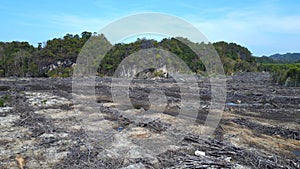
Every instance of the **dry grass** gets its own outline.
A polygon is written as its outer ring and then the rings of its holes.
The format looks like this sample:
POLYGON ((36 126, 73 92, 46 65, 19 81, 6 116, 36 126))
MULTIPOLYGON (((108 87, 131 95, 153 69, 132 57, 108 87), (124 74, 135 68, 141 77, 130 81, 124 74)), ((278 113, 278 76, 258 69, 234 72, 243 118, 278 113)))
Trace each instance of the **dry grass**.
POLYGON ((140 139, 143 139, 151 137, 151 135, 150 131, 144 128, 138 127, 135 128, 134 127, 130 133, 129 132, 129 137, 140 139))
POLYGON ((243 146, 243 147, 248 148, 252 147, 259 148, 273 152, 281 153, 286 154, 290 154, 292 149, 293 150, 294 150, 300 147, 300 141, 295 140, 291 139, 286 139, 279 136, 271 136, 263 134, 259 134, 247 128, 243 128, 243 127, 237 124, 233 123, 229 123, 228 125, 224 125, 223 127, 225 131, 225 135, 224 137, 229 139, 232 143, 243 146))

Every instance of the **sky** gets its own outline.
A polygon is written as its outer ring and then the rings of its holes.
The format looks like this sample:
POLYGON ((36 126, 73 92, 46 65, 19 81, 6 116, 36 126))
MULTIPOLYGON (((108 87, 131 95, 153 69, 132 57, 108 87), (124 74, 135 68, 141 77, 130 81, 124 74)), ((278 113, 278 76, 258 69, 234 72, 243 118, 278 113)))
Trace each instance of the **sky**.
POLYGON ((11 41, 26 41, 35 46, 40 42, 45 42, 50 39, 62 37, 67 33, 78 34, 84 31, 97 32, 109 24, 123 17, 146 12, 154 12, 166 14, 178 17, 195 26, 210 42, 223 41, 237 43, 248 48, 252 52, 254 56, 271 55, 277 53, 300 52, 300 0, 287 0, 283 1, 275 0, 266 1, 248 0, 219 0, 212 1, 196 0, 184 1, 174 0, 170 1, 162 0, 147 0, 143 1, 137 0, 77 0, 50 0, 30 0, 26 1, 22 0, 16 0, 14 1, 0 1, 0 18, 1 22, 0 31, 0 41, 10 42, 11 41))

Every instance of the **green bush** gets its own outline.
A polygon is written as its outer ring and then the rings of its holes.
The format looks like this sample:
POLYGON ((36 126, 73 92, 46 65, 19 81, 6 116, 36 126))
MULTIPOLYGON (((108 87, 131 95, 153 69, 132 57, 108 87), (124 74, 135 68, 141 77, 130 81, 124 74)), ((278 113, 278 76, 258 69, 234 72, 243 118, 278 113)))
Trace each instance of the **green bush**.
POLYGON ((0 77, 4 77, 5 75, 5 71, 2 69, 0 69, 0 77))
POLYGON ((0 98, 0 107, 5 107, 5 104, 10 101, 10 96, 7 94, 6 94, 0 98))
POLYGON ((0 99, 0 107, 5 107, 5 101, 2 99, 0 99))
POLYGON ((56 78, 57 77, 68 77, 72 76, 73 72, 73 69, 71 68, 63 68, 62 67, 55 69, 50 71, 50 69, 47 73, 47 75, 50 77, 56 78))
POLYGON ((288 78, 289 79, 288 83, 286 80, 286 85, 289 86, 300 86, 300 68, 296 67, 294 67, 290 68, 287 72, 285 77, 287 81, 288 78))
POLYGON ((165 77, 165 73, 161 70, 157 71, 154 72, 154 77, 165 77))
POLYGON ((258 69, 261 71, 267 71, 271 73, 271 77, 273 81, 279 84, 289 86, 300 86, 300 64, 295 63, 293 64, 261 64, 258 69))

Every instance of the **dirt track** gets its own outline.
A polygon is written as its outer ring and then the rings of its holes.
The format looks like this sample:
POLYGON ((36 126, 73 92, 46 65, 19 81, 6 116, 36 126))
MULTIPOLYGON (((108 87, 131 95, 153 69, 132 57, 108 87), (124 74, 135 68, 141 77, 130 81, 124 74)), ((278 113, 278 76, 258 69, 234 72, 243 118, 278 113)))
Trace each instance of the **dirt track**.
MULTIPOLYGON (((198 134, 207 130, 203 126, 210 104, 210 84, 205 80, 200 80, 199 84, 201 103, 197 123, 187 125, 183 119, 176 119, 180 109, 180 90, 174 81, 154 80, 147 81, 137 80, 132 83, 130 98, 135 108, 121 112, 117 110, 110 94, 111 79, 98 79, 95 86, 96 96, 96 102, 92 103, 84 100, 89 100, 86 95, 76 95, 82 102, 73 102, 72 95, 72 79, 0 79, 1 96, 9 96, 6 102, 6 107, 1 108, 0 115, 0 146, 0 154, 1 168, 20 168, 16 159, 24 159, 24 168, 170 168, 300 168, 300 156, 295 154, 300 151, 300 88, 289 88, 270 83, 267 73, 246 73, 228 77, 227 82, 227 97, 225 111, 218 127, 209 140, 203 140, 198 134), (151 111, 147 111, 150 107, 151 99, 147 98, 153 86, 159 86, 165 93, 168 107, 151 107, 151 111), (195 156, 195 150, 204 151, 205 155, 195 156), (175 122, 186 125, 179 126, 175 122)), ((94 86, 90 83, 85 84, 89 87, 94 86)))

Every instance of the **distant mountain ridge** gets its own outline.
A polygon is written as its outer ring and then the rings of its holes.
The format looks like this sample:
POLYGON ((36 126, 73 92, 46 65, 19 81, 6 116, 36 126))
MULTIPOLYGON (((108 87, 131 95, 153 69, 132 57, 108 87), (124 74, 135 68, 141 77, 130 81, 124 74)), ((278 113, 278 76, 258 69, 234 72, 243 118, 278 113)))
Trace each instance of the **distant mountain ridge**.
POLYGON ((278 54, 278 53, 270 56, 266 56, 258 57, 256 58, 257 62, 262 63, 296 63, 300 62, 300 53, 294 53, 278 54))
POLYGON ((271 58, 278 61, 291 62, 289 63, 294 62, 295 62, 299 60, 300 60, 300 53, 287 53, 285 54, 275 54, 270 56, 270 58, 271 58))

